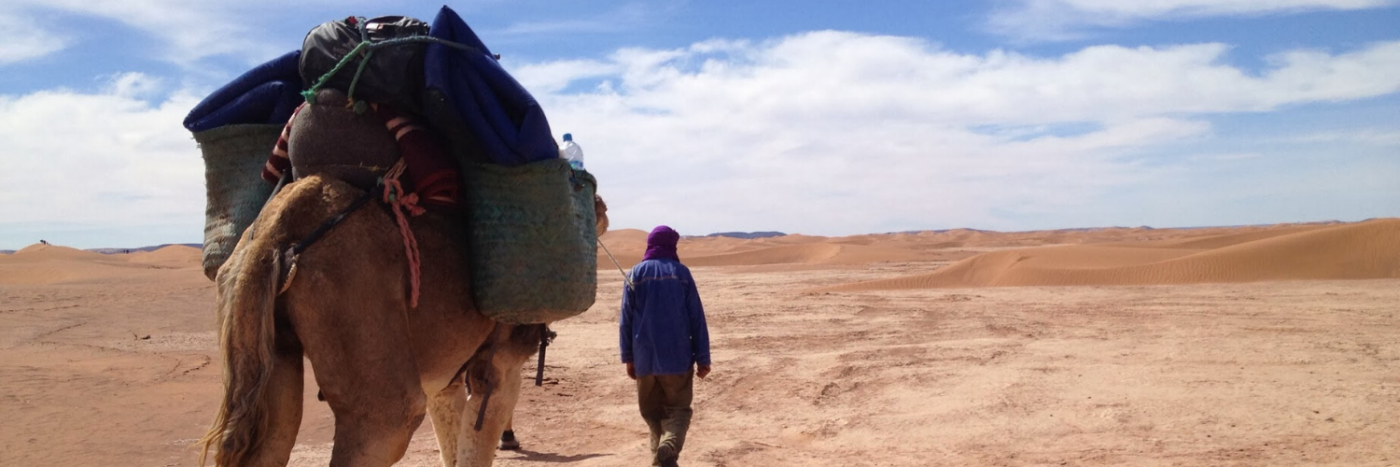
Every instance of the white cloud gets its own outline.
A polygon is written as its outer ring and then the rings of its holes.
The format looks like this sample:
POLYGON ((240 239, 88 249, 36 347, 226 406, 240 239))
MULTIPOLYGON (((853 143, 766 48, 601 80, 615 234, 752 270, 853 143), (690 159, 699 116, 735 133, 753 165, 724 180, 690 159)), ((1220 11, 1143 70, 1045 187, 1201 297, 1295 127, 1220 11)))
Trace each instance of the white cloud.
POLYGON ((41 57, 65 48, 71 42, 67 37, 48 31, 36 26, 32 18, 21 16, 9 16, 0 11, 0 31, 4 31, 5 39, 0 41, 0 66, 41 57))
POLYGON ((1400 146, 1400 131, 1383 131, 1372 129, 1359 129, 1350 131, 1336 131, 1315 133, 1293 136, 1284 139, 1288 142, 1295 143, 1350 143, 1375 146, 1400 146))
POLYGON ((1060 40, 1080 37, 1085 27, 1121 27, 1144 20, 1295 13, 1306 11, 1329 10, 1358 10, 1392 6, 1397 3, 1393 0, 1096 0, 1014 0, 1009 7, 995 11, 987 23, 992 31, 1009 36, 1032 40, 1060 40))
MULTIPOLYGON (((154 105, 129 94, 133 89, 152 93, 156 84, 138 73, 114 77, 108 92, 87 94, 58 90, 43 91, 19 96, 0 96, 0 141, 5 141, 4 171, 0 171, 0 219, 9 226, 2 230, 42 231, 44 225, 80 229, 102 228, 112 231, 148 229, 152 226, 182 225, 187 232, 150 232, 166 241, 200 241, 203 222, 203 165, 195 144, 180 122, 198 98, 180 92, 154 105)), ((7 244, 29 244, 35 239, 0 238, 7 244)))
MULTIPOLYGON (((513 75, 517 80, 536 92, 556 92, 562 90, 574 81, 582 79, 605 76, 610 76, 618 72, 620 68, 615 64, 592 60, 568 60, 536 64, 524 64, 518 67, 514 67, 513 75)), ((508 66, 511 61, 505 61, 508 66)))
POLYGON ((950 53, 915 39, 817 31, 770 42, 715 49, 701 46, 670 50, 631 49, 620 51, 606 61, 546 63, 520 67, 520 74, 546 108, 556 133, 571 132, 584 147, 619 226, 649 227, 663 212, 671 225, 697 232, 774 228, 813 233, 847 233, 951 226, 1016 227, 1018 215, 1067 211, 1107 192, 1175 170, 1143 163, 1142 156, 1175 144, 1212 137, 1212 128, 1201 117, 1226 113, 1272 111, 1292 104, 1339 101, 1389 94, 1400 89, 1400 42, 1382 43, 1345 53, 1289 52, 1270 60, 1274 67, 1254 75, 1221 62, 1227 45, 1203 44, 1159 48, 1091 47, 1059 57, 1043 58, 998 51, 977 55, 950 53), (561 77, 584 77, 605 82, 595 89, 573 93, 561 77), (550 80, 540 70, 561 70, 550 80))
MULTIPOLYGON (((710 54, 693 50, 623 50, 612 56, 611 63, 589 62, 584 67, 572 62, 521 67, 527 84, 544 84, 536 70, 555 67, 576 70, 553 75, 557 77, 586 76, 595 78, 613 67, 621 70, 614 75, 627 106, 706 115, 723 115, 739 109, 767 120, 822 120, 824 115, 876 118, 916 118, 921 121, 967 124, 1026 124, 1105 120, 1180 113, 1264 111, 1292 103, 1338 100, 1384 94, 1400 90, 1400 42, 1376 44, 1358 51, 1335 55, 1318 52, 1290 52, 1274 58, 1275 66, 1256 77, 1220 61, 1228 48, 1220 43, 1162 47, 1095 46, 1048 60, 999 50, 983 55, 960 54, 934 49, 915 39, 819 31, 726 54, 710 54)), ((544 85, 546 92, 562 88, 556 80, 544 85)))
POLYGON ((117 97, 138 99, 154 95, 161 91, 163 80, 140 73, 134 72, 127 72, 110 76, 104 90, 105 93, 117 97))

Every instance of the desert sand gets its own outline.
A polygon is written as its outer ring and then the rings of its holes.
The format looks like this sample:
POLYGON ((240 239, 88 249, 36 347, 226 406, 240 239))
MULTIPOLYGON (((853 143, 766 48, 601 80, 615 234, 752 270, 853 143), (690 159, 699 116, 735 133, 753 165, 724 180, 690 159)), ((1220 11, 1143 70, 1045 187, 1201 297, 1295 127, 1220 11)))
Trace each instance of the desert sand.
MULTIPOLYGON (((679 252, 698 280, 712 335, 714 374, 696 385, 695 415, 682 466, 1162 465, 1400 465, 1400 218, 1364 222, 1188 229, 1115 228, 1006 233, 969 230, 833 237, 793 235, 761 239, 685 238, 679 252)), ((143 253, 106 255, 51 245, 34 245, 0 258, 0 466, 86 465, 191 466, 198 455, 191 445, 211 420, 220 388, 211 282, 201 274, 198 249, 178 245, 143 253)), ((648 466, 644 429, 615 347, 621 274, 600 250, 598 302, 586 314, 553 324, 560 336, 548 351, 544 386, 525 385, 514 423, 525 450, 501 453, 496 465, 648 466)), ((292 466, 326 465, 334 423, 308 372, 305 418, 292 466)), ((602 240, 625 268, 641 259, 646 232, 626 229, 607 233, 602 240)), ((438 466, 431 424, 425 421, 400 466, 438 466)))

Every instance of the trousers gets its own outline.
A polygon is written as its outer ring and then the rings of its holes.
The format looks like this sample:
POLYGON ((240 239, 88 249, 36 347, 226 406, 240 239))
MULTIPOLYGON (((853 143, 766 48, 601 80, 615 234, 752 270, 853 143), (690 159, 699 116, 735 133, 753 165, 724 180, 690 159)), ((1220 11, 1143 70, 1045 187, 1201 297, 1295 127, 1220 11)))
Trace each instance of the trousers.
POLYGON ((637 376, 636 381, 640 411, 650 430, 650 449, 654 455, 660 445, 670 445, 678 455, 681 452, 692 415, 691 405, 693 397, 693 372, 682 374, 637 376))

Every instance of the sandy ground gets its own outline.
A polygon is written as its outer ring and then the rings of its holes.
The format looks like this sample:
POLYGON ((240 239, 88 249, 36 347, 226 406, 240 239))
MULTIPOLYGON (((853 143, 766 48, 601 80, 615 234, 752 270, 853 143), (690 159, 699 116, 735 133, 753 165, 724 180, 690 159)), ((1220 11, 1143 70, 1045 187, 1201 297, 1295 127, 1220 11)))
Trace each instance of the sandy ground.
MULTIPOLYGON (((1133 229, 1001 234, 972 231, 831 238, 793 236, 759 240, 687 239, 680 253, 692 263, 707 308, 715 363, 712 377, 696 383, 695 415, 682 466, 1163 465, 1400 465, 1400 245, 1388 244, 1400 225, 1373 223, 1179 231, 1133 229), (1044 280, 1115 268, 1181 283, 1050 286, 949 287, 938 273, 956 266, 976 272, 957 279, 1044 280), (1276 254, 1307 255, 1288 247, 1327 252, 1306 270, 1375 271, 1357 279, 1256 280, 1250 274, 1307 275, 1258 260, 1276 254), (1201 264, 1208 283, 1192 283, 1191 264, 1201 264), (1003 261, 1008 250, 1025 258, 1003 261)), ((192 442, 208 426, 220 388, 210 282, 200 274, 197 250, 174 247, 149 253, 108 256, 38 245, 0 260, 0 466, 82 465, 195 466, 192 442)), ((545 386, 525 386, 515 420, 524 451, 501 453, 497 465, 647 466, 644 426, 616 350, 620 274, 601 269, 598 302, 587 314, 554 324, 561 337, 549 348, 545 386)), ((308 377, 307 410, 293 466, 326 464, 333 420, 308 377)), ((431 424, 424 423, 401 466, 438 466, 431 424)), ((619 231, 604 238, 625 264, 640 256, 639 231, 619 231)))

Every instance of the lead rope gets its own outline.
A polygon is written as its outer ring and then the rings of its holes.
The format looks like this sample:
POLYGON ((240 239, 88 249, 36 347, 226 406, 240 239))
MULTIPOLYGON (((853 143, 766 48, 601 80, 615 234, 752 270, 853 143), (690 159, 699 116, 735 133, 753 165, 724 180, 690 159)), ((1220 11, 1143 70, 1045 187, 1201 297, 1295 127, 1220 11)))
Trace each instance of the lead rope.
POLYGON ((610 259, 612 260, 622 276, 628 288, 632 288, 633 285, 625 271, 621 268, 620 264, 602 241, 600 237, 597 241, 598 245, 602 247, 610 259))
POLYGON ((405 194, 401 184, 398 179, 405 169, 406 165, 404 159, 400 158, 384 177, 383 182, 384 187, 383 202, 391 206, 395 214, 405 246, 405 252, 409 262, 411 283, 410 302, 410 308, 417 308, 420 288, 420 256, 417 242, 403 211, 408 210, 410 215, 415 216, 420 215, 426 210, 417 204, 418 199, 416 193, 405 194))

